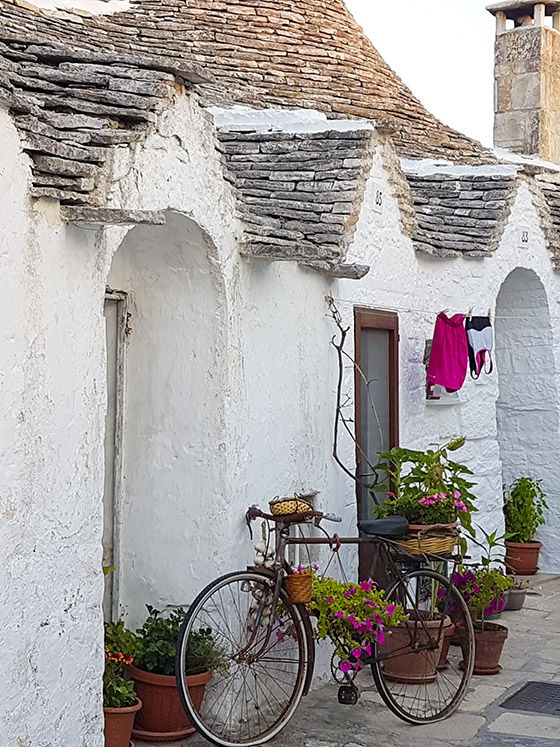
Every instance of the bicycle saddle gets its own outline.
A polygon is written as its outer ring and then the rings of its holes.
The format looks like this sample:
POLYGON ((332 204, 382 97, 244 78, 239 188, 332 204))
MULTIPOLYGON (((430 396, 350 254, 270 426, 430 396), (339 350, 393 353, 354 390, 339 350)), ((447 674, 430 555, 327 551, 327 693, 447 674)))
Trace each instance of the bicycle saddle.
POLYGON ((393 516, 382 519, 370 520, 362 520, 358 522, 358 527, 360 531, 368 535, 375 535, 383 537, 401 537, 407 534, 409 524, 406 518, 399 516, 393 516))

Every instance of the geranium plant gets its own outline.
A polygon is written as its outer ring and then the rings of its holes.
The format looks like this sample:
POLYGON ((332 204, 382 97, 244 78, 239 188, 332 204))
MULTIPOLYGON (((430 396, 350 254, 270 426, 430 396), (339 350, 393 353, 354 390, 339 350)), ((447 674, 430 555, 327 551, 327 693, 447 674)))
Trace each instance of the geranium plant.
POLYGON ((312 588, 312 603, 308 606, 317 619, 316 634, 320 640, 330 639, 340 660, 340 668, 344 673, 353 668, 357 671, 360 667, 360 658, 372 655, 372 643, 382 644, 385 639, 386 629, 395 626, 406 617, 400 605, 389 603, 384 599, 384 592, 378 589, 372 580, 363 581, 357 584, 339 582, 332 578, 319 576, 314 573, 312 588))
POLYGON ((376 513, 379 518, 395 515, 403 516, 412 524, 448 524, 457 520, 472 534, 471 512, 477 511, 473 503, 476 499, 471 490, 474 484, 467 479, 472 473, 468 467, 450 459, 448 453, 461 447, 465 442, 465 438, 458 438, 435 450, 419 451, 396 447, 387 452, 379 454, 380 461, 374 468, 376 479, 370 490, 374 496, 381 491, 386 491, 386 499, 382 505, 376 505, 376 513))
POLYGON ((135 646, 135 637, 133 633, 125 628, 123 621, 115 623, 109 622, 105 623, 105 665, 103 677, 103 706, 109 708, 120 708, 129 706, 134 704, 136 697, 134 682, 125 675, 125 667, 133 661, 132 652, 135 646))

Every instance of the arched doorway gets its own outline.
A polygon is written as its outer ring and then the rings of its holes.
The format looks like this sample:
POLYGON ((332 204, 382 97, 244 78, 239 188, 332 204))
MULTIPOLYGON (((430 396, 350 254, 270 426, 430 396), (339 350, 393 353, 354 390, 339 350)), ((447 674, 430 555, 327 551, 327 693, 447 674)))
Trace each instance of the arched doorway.
POLYGON ((558 454, 560 439, 557 380, 553 346, 553 336, 547 295, 544 286, 534 271, 518 268, 507 277, 500 290, 497 300, 495 325, 496 339, 496 358, 499 380, 499 395, 496 406, 498 440, 502 465, 502 482, 507 485, 522 475, 542 479, 550 508, 547 517, 547 524, 540 530, 539 537, 543 542, 541 569, 548 572, 560 571, 560 550, 555 547, 555 539, 560 531, 558 486, 560 482, 560 461, 558 454))
MULTIPOLYGON (((121 481, 114 488, 114 519, 109 522, 115 529, 116 564, 113 617, 124 616, 133 627, 146 617, 145 603, 158 607, 191 602, 205 572, 216 575, 208 558, 219 534, 219 522, 213 519, 225 496, 224 427, 226 306, 213 244, 197 224, 179 213, 169 212, 165 226, 144 226, 131 229, 114 256, 108 282, 110 290, 126 298, 125 365, 124 381, 116 395, 122 397, 122 443, 115 443, 115 458, 120 460, 121 481)), ((123 358, 110 354, 108 337, 107 361, 123 358)), ((107 412, 119 411, 119 404, 107 412)))

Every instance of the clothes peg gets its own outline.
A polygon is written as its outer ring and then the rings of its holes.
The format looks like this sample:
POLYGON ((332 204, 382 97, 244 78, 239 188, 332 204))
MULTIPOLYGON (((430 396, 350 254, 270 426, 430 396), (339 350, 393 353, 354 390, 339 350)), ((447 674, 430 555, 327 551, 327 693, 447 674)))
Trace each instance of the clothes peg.
POLYGON ((473 308, 472 305, 469 309, 467 316, 468 319, 472 319, 473 312, 473 308))
POLYGON ((489 319, 490 317, 491 319, 491 308, 489 308, 488 311, 487 315, 489 319))

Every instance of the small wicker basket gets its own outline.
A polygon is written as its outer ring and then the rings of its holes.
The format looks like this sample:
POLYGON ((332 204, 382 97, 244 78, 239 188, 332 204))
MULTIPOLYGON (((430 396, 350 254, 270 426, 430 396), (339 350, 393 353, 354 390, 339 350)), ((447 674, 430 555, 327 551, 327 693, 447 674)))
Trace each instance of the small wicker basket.
POLYGON ((274 515, 285 515, 306 513, 313 510, 312 506, 304 500, 296 497, 292 498, 279 498, 269 502, 270 511, 274 515))
POLYGON ((283 582, 291 602, 295 604, 307 604, 311 602, 312 596, 312 576, 308 573, 294 573, 285 577, 283 582))
POLYGON ((395 541, 407 553, 413 555, 448 555, 452 553, 456 544, 459 535, 457 530, 454 525, 433 525, 423 527, 416 531, 410 532, 406 539, 395 541))

